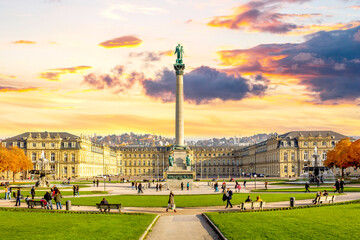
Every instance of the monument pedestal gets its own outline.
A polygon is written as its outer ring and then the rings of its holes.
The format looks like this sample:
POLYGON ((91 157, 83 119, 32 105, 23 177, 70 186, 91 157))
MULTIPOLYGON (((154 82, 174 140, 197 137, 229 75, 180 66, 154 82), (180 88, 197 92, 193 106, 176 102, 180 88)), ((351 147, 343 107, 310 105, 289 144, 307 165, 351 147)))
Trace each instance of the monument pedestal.
POLYGON ((174 162, 173 166, 169 166, 169 170, 165 173, 167 181, 167 186, 168 190, 177 190, 181 189, 181 183, 183 183, 184 187, 185 190, 188 182, 189 182, 190 188, 191 190, 192 188, 194 176, 194 172, 191 171, 191 166, 187 166, 186 163, 186 157, 187 155, 186 150, 174 150, 174 162))

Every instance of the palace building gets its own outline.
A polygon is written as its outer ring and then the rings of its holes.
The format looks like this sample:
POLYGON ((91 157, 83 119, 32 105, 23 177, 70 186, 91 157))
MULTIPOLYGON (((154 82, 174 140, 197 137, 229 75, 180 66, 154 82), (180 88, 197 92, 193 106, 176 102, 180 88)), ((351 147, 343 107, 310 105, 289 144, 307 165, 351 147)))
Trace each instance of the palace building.
MULTIPOLYGON (((172 151, 172 147, 114 147, 91 142, 89 138, 84 136, 78 136, 64 132, 27 132, 2 141, 2 147, 16 146, 24 150, 29 159, 34 163, 34 169, 37 169, 36 160, 40 158, 43 152, 46 159, 50 160, 50 169, 55 172, 55 178, 95 177, 101 175, 113 175, 125 177, 138 176, 145 178, 162 178, 168 167, 168 158, 172 151)), ((322 161, 326 159, 326 152, 334 148, 337 142, 347 137, 332 131, 293 131, 280 135, 276 135, 265 141, 246 147, 233 146, 223 147, 205 147, 189 146, 186 150, 192 161, 192 167, 196 174, 197 178, 203 177, 238 177, 246 173, 252 173, 263 174, 267 176, 279 177, 300 176, 303 172, 303 168, 309 165, 316 146, 322 161)), ((26 173, 22 173, 24 178, 30 176, 26 173)))

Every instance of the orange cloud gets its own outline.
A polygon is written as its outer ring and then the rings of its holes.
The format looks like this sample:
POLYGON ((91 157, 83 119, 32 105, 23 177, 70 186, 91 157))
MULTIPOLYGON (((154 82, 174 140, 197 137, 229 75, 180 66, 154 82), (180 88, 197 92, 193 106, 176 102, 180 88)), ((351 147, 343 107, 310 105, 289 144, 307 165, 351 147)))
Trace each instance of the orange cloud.
POLYGON ((0 74, 0 79, 16 79, 16 76, 12 75, 10 75, 0 74))
POLYGON ((143 42, 142 40, 134 36, 128 35, 129 36, 124 36, 120 37, 110 40, 105 41, 99 44, 99 46, 101 46, 105 48, 109 48, 128 47, 135 47, 139 45, 143 42))
POLYGON ((60 81, 60 77, 63 75, 68 74, 78 73, 88 69, 90 69, 93 67, 89 66, 74 66, 76 67, 63 68, 49 69, 49 71, 40 73, 39 78, 45 79, 51 81, 60 81))
POLYGON ((357 9, 355 10, 360 9, 360 5, 356 5, 348 7, 348 8, 357 9))
POLYGON ((315 33, 319 31, 326 31, 341 30, 345 30, 356 27, 360 25, 360 22, 356 21, 355 22, 343 23, 332 24, 316 25, 310 25, 299 27, 295 30, 292 32, 286 33, 289 35, 305 35, 315 33))
POLYGON ((36 42, 35 41, 23 40, 17 40, 19 41, 14 41, 11 43, 16 44, 36 44, 36 42))
POLYGON ((28 88, 22 88, 8 87, 4 87, 0 86, 0 92, 25 92, 37 90, 39 89, 34 87, 28 88))

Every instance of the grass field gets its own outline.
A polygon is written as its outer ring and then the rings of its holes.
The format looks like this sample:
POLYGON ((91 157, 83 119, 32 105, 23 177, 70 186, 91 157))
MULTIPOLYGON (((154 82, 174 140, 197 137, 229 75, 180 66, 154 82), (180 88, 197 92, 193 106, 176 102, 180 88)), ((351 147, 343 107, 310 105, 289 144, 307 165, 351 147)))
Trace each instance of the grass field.
MULTIPOLYGON (((271 189, 266 190, 267 189, 262 189, 252 190, 252 192, 305 192, 305 188, 288 188, 276 189, 272 189, 269 187, 271 189)), ((315 193, 315 192, 327 190, 329 192, 335 192, 333 191, 336 190, 331 187, 326 186, 317 188, 316 186, 311 186, 309 189, 310 191, 315 193)), ((344 192, 360 192, 360 188, 356 187, 345 187, 344 190, 344 192)))
POLYGON ((310 208, 280 211, 232 213, 206 213, 209 217, 218 227, 223 234, 229 239, 310 239, 359 239, 360 229, 360 222, 357 220, 360 213, 360 204, 354 204, 350 205, 339 205, 315 208, 310 208))
POLYGON ((2 234, 1 239, 69 239, 139 239, 156 215, 150 214, 80 214, 74 213, 68 214, 20 211, 4 211, 0 210, 0 219, 4 220, 1 230, 10 234, 2 234))
MULTIPOLYGON (((109 203, 121 203, 125 207, 163 207, 167 206, 168 200, 168 196, 150 195, 118 195, 114 196, 105 196, 109 203)), ((175 196, 175 202, 177 207, 187 207, 210 206, 220 206, 227 203, 222 201, 222 194, 209 194, 207 195, 183 195, 175 196)), ((234 193, 232 203, 238 205, 246 199, 249 194, 254 201, 259 194, 263 200, 267 202, 289 201, 290 197, 294 197, 298 200, 305 199, 310 199, 314 198, 314 194, 304 193, 294 193, 290 194, 286 193, 266 193, 258 194, 254 193, 250 194, 240 193, 234 193)), ((100 203, 103 197, 87 197, 75 198, 71 199, 73 205, 95 206, 96 203, 100 203)))

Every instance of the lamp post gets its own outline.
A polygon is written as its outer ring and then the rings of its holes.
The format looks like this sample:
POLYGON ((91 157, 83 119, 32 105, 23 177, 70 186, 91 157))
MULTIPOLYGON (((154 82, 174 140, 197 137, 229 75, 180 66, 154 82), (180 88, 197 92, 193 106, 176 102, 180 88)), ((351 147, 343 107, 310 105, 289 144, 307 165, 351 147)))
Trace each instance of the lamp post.
POLYGON ((201 172, 200 170, 201 175, 200 173, 200 178, 202 181, 202 160, 201 158, 200 162, 201 172))
POLYGON ((106 176, 104 176, 104 193, 106 190, 106 176))

